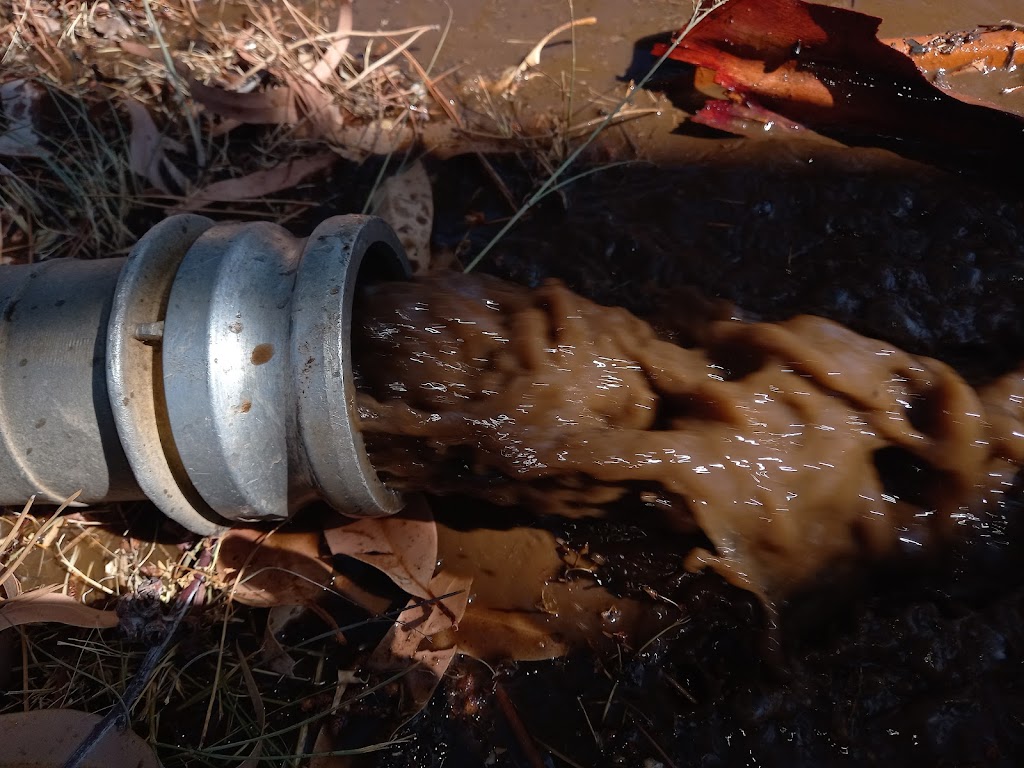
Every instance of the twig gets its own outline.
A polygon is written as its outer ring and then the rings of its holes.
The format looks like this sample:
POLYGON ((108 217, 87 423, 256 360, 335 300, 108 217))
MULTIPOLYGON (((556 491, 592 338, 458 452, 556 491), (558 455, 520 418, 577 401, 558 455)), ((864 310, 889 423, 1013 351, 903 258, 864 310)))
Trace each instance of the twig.
POLYGON ((178 595, 176 610, 161 642, 149 650, 140 665, 120 702, 121 706, 112 708, 107 714, 90 732, 75 751, 63 764, 62 768, 78 768, 82 762, 101 740, 114 728, 123 729, 127 727, 131 709, 146 688, 160 661, 175 636, 183 619, 205 582, 205 576, 197 572, 192 583, 178 595))
POLYGON ((643 88, 693 29, 712 12, 727 4, 729 0, 716 0, 705 7, 702 1, 698 3, 690 20, 655 63, 651 69, 627 94, 588 136, 549 177, 545 182, 508 221, 464 269, 465 273, 471 272, 494 248, 497 244, 525 215, 529 210, 552 191, 562 173, 576 161, 579 157, 632 99, 634 91, 643 88))
POLYGON ((537 747, 518 714, 516 708, 501 684, 495 683, 495 694, 499 707, 524 754, 531 768, 544 768, 545 763, 537 747))
POLYGON ((174 62, 151 7, 150 0, 144 0, 143 4, 147 20, 158 43, 166 67, 168 79, 172 81, 174 87, 175 97, 188 124, 195 148, 197 165, 201 168, 205 168, 207 163, 206 154, 198 124, 195 120, 194 116, 186 103, 182 81, 179 77, 174 62))

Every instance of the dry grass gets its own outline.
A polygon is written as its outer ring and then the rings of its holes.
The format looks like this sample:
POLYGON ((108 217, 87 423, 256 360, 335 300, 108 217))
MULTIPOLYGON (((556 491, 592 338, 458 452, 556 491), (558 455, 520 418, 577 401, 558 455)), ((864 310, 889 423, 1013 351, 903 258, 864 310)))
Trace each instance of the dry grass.
MULTIPOLYGON (((412 126, 428 117, 430 96, 422 84, 409 77, 398 63, 426 28, 363 33, 344 26, 345 18, 312 20, 289 3, 229 5, 226 20, 210 24, 190 0, 174 3, 44 2, 40 0, 15 0, 6 19, 0 18, 0 53, 7 81, 24 78, 24 86, 9 86, 1 128, 10 128, 13 110, 27 111, 32 152, 0 153, 0 257, 5 262, 24 262, 56 256, 103 256, 123 254, 150 225, 209 184, 237 178, 328 149, 345 158, 360 161, 376 150, 380 135, 392 123, 412 126), (127 102, 140 103, 154 119, 160 150, 161 174, 139 174, 151 161, 139 158, 135 140, 139 128, 127 102), (241 115, 232 106, 239 98, 245 104, 241 115)), ((265 195, 263 200, 225 200, 224 213, 288 219, 310 206, 309 194, 287 190, 284 195, 265 195)))
MULTIPOLYGON (((164 766, 235 764, 250 758, 276 765, 297 764, 312 754, 312 737, 321 723, 357 700, 374 694, 393 679, 343 698, 337 670, 350 654, 338 650, 335 631, 314 634, 291 644, 287 651, 297 660, 296 674, 285 678, 261 665, 261 615, 229 600, 234 584, 222 581, 209 540, 177 545, 155 544, 148 536, 137 539, 116 532, 125 524, 119 513, 39 517, 28 504, 19 516, 0 518, 0 570, 9 591, 49 586, 77 599, 117 609, 119 629, 96 630, 78 629, 55 623, 30 624, 0 634, 0 666, 1 675, 18 674, 1 685, 0 712, 68 708, 103 714, 131 710, 130 726, 155 746, 164 766), (182 610, 184 595, 189 595, 189 611, 182 610)), ((364 752, 389 745, 363 744, 364 752)), ((348 631, 366 623, 358 616, 348 631)))

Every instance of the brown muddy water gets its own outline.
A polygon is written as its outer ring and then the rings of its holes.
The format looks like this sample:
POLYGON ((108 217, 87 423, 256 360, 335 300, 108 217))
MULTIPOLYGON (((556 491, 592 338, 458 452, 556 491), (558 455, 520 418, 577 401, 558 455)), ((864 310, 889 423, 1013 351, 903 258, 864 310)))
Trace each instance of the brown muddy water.
POLYGON ((488 277, 440 275, 417 282, 382 284, 363 292, 353 352, 361 367, 360 423, 373 463, 387 483, 404 491, 469 495, 546 514, 580 517, 623 506, 687 532, 702 531, 714 543, 714 552, 696 548, 687 559, 691 570, 710 567, 729 581, 772 600, 805 586, 837 560, 862 554, 877 557, 932 545, 931 539, 945 539, 1001 496, 1024 460, 1024 367, 975 392, 944 363, 910 355, 821 318, 803 316, 779 323, 716 322, 690 329, 703 348, 686 349, 658 339, 652 327, 621 309, 598 306, 553 282, 532 291, 488 277))

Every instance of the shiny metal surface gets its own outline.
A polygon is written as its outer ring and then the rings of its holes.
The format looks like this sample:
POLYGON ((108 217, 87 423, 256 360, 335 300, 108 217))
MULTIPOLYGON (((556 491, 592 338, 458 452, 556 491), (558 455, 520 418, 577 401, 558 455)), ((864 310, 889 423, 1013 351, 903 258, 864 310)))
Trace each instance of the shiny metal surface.
POLYGON ((357 425, 351 346, 352 307, 356 285, 362 280, 397 279, 409 275, 402 247, 390 227, 380 219, 364 216, 346 216, 327 220, 309 236, 296 284, 292 313, 292 354, 295 364, 299 427, 304 450, 318 491, 329 504, 356 516, 377 516, 399 511, 402 498, 382 485, 368 460, 357 425))
POLYGON ((203 499, 221 516, 235 520, 283 519, 310 495, 301 493, 294 506, 289 497, 289 475, 303 469, 288 458, 288 442, 295 433, 295 404, 292 392, 289 347, 289 320, 295 274, 299 266, 302 243, 280 227, 267 223, 213 226, 197 239, 180 266, 170 295, 163 334, 164 388, 174 439, 186 471, 203 499))
POLYGON ((163 365, 160 342, 168 298, 179 265, 197 237, 215 225, 212 220, 197 215, 180 215, 168 219, 153 227, 134 247, 119 276, 108 332, 107 384, 118 433, 132 470, 144 495, 155 501, 165 514, 189 530, 205 535, 213 535, 223 530, 225 523, 196 492, 181 465, 168 423, 163 393, 163 365))
POLYGON ((59 503, 80 488, 85 503, 149 498, 182 526, 203 535, 216 534, 233 521, 281 520, 318 496, 347 515, 384 515, 399 510, 402 498, 382 486, 366 456, 356 427, 350 339, 352 302, 358 281, 407 276, 409 267, 395 235, 381 220, 362 216, 338 216, 322 223, 306 241, 270 223, 218 224, 199 216, 184 215, 168 218, 142 238, 127 259, 47 262, 41 265, 0 268, 0 503, 17 504, 34 493, 59 503))
POLYGON ((116 279, 125 259, 110 259, 91 263, 57 260, 29 266, 0 268, 0 490, 0 504, 22 504, 31 494, 58 504, 80 489, 79 503, 138 498, 140 494, 119 441, 107 393, 105 370, 107 325, 116 279))

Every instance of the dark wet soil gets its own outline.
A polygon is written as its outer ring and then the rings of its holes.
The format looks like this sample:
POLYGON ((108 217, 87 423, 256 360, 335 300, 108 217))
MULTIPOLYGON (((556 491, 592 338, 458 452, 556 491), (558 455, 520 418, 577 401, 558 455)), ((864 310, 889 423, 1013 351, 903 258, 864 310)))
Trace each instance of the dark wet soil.
MULTIPOLYGON (((944 359, 971 377, 996 375, 1019 361, 1024 347, 1024 211, 1019 192, 943 174, 888 157, 876 150, 830 151, 807 146, 767 143, 737 148, 732 155, 707 163, 697 161, 670 167, 641 164, 598 172, 543 202, 528 221, 510 233, 483 269, 533 287, 552 275, 599 303, 623 306, 667 331, 685 325, 679 318, 697 307, 677 298, 696 290, 708 297, 727 299, 755 318, 771 320, 808 312, 840 321, 862 334, 890 341, 908 351, 944 359)), ((467 227, 463 220, 467 200, 486 205, 491 193, 468 159, 438 168, 439 244, 471 252, 489 239, 493 229, 467 227)))
MULTIPOLYGON (((573 526, 564 532, 570 542, 587 542, 593 552, 606 554, 603 582, 628 594, 640 584, 657 585, 660 595, 685 607, 683 622, 643 647, 604 657, 581 653, 555 663, 508 665, 493 671, 471 659, 461 660, 446 678, 427 711, 408 726, 416 740, 381 757, 375 764, 390 766, 493 765, 684 766, 1016 766, 1024 753, 1024 586, 1018 569, 1020 536, 981 532, 971 545, 927 563, 878 568, 854 581, 848 577, 795 601, 781 614, 778 632, 770 632, 757 600, 711 577, 686 575, 663 535, 624 523, 573 526)), ((1019 517, 1018 501, 1007 507, 997 524, 1019 517)))

